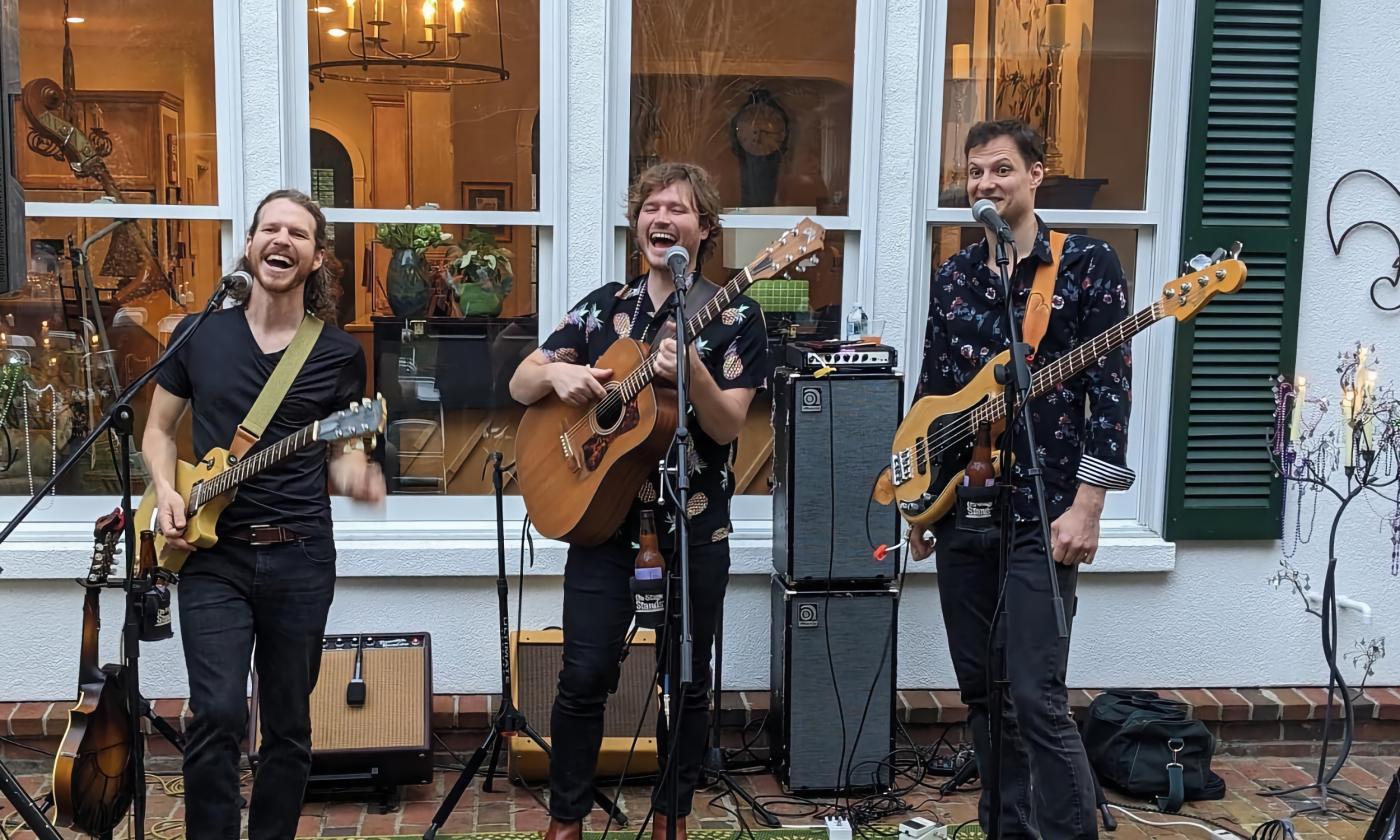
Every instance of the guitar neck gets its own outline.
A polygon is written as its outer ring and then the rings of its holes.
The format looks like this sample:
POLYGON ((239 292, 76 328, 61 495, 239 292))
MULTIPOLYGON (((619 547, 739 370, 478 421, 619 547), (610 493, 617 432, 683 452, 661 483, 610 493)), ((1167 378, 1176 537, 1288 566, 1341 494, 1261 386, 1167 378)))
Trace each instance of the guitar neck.
MULTIPOLYGON (((727 283, 696 313, 686 319, 686 334, 692 341, 739 296, 752 285, 755 279, 751 273, 754 265, 744 269, 727 283)), ((620 389, 625 400, 631 401, 654 379, 657 354, 654 350, 643 363, 630 375, 620 383, 620 389)))
MULTIPOLYGON (((1167 314, 1159 301, 1143 309, 1087 342, 1080 345, 1033 374, 1031 392, 1031 398, 1040 396, 1058 385, 1067 381, 1102 357, 1112 352, 1167 314)), ((1003 418, 1005 405, 1000 400, 988 404, 989 422, 1003 418)))
POLYGON ((200 487, 200 502, 230 491, 277 463, 317 440, 317 423, 312 423, 263 450, 246 457, 200 487))

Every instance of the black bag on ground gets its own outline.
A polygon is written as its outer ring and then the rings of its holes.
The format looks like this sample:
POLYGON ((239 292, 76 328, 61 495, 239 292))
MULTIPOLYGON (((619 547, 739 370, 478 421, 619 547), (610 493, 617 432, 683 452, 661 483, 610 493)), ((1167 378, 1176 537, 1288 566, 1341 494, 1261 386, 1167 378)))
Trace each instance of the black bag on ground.
POLYGON ((1184 801, 1223 799, 1225 782, 1209 769, 1216 741, 1202 721, 1190 719, 1186 705, 1162 698, 1152 691, 1109 690, 1092 700, 1080 730, 1091 766, 1102 782, 1124 793, 1141 798, 1154 798, 1158 809, 1175 813, 1184 801))

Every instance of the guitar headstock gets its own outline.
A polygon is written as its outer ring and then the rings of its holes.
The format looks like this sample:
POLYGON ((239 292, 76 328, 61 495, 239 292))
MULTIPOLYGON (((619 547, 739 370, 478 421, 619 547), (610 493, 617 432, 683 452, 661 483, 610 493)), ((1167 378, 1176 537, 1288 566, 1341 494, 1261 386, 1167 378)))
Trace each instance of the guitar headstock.
POLYGON ((354 441, 353 448, 373 448, 379 434, 383 433, 386 425, 387 409, 385 399, 378 393, 374 399, 364 398, 358 403, 352 403, 348 408, 336 412, 319 422, 317 426, 317 439, 325 442, 354 441))
POLYGON ((1166 313, 1174 316, 1180 321, 1189 320, 1212 298, 1218 294, 1234 292, 1242 286, 1247 276, 1246 264, 1238 258, 1241 246, 1235 242, 1230 250, 1218 249, 1212 256, 1199 255, 1187 263, 1193 270, 1165 284, 1159 302, 1166 313))
POLYGON ((115 569, 115 558, 120 551, 119 544, 124 528, 125 522, 122 510, 118 508, 111 513, 96 519, 93 534, 93 550, 90 566, 85 583, 90 586, 104 586, 115 569))
POLYGON ((796 262, 799 272, 806 267, 801 261, 818 253, 824 248, 824 228, 808 218, 804 218, 794 227, 786 231, 763 250, 747 269, 750 276, 755 280, 773 277, 796 262))

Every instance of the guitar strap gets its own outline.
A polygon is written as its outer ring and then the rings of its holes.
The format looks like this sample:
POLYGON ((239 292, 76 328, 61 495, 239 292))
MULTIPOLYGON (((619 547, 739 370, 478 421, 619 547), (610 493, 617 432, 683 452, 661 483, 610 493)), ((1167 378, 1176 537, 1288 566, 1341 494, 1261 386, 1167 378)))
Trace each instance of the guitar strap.
MULTIPOLYGON (((720 287, 702 276, 697 274, 686 295, 686 316, 688 317, 702 310, 709 302, 720 291, 720 287)), ((675 312, 673 308, 670 313, 658 329, 652 341, 653 347, 665 338, 672 337, 677 333, 674 321, 675 312)), ((699 336, 690 336, 692 341, 699 336)))
POLYGON ((1050 262, 1041 264, 1036 271, 1023 318, 1022 333, 1022 340, 1029 345, 1031 352, 1030 359, 1033 360, 1040 341, 1044 337, 1052 310, 1051 302, 1067 234, 1050 230, 1049 235, 1051 258, 1050 262))
POLYGON ((229 450, 235 458, 241 459, 259 439, 302 368, 323 328, 324 322, 307 312, 288 347, 242 423, 237 428, 229 450))

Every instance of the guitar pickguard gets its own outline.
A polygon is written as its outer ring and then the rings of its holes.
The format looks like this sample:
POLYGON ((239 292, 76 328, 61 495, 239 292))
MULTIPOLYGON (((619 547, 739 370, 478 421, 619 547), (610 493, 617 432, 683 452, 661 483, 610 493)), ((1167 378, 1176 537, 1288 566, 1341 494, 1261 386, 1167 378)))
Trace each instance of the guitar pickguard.
POLYGON ((582 449, 585 466, 590 471, 596 470, 601 464, 611 444, 616 437, 638 426, 640 414, 635 402, 628 402, 623 409, 623 415, 617 426, 606 435, 594 434, 584 441, 582 449))
POLYGON ((967 410, 938 417, 930 426, 927 435, 919 440, 929 447, 929 454, 922 454, 921 450, 916 451, 912 466, 913 478, 926 489, 916 497, 898 502, 898 507, 902 515, 909 518, 921 517, 957 478, 970 460, 975 440, 971 430, 959 433, 952 430, 967 425, 967 410), (934 442, 942 451, 933 454, 934 442), (949 445, 950 435, 956 435, 956 440, 949 445))

